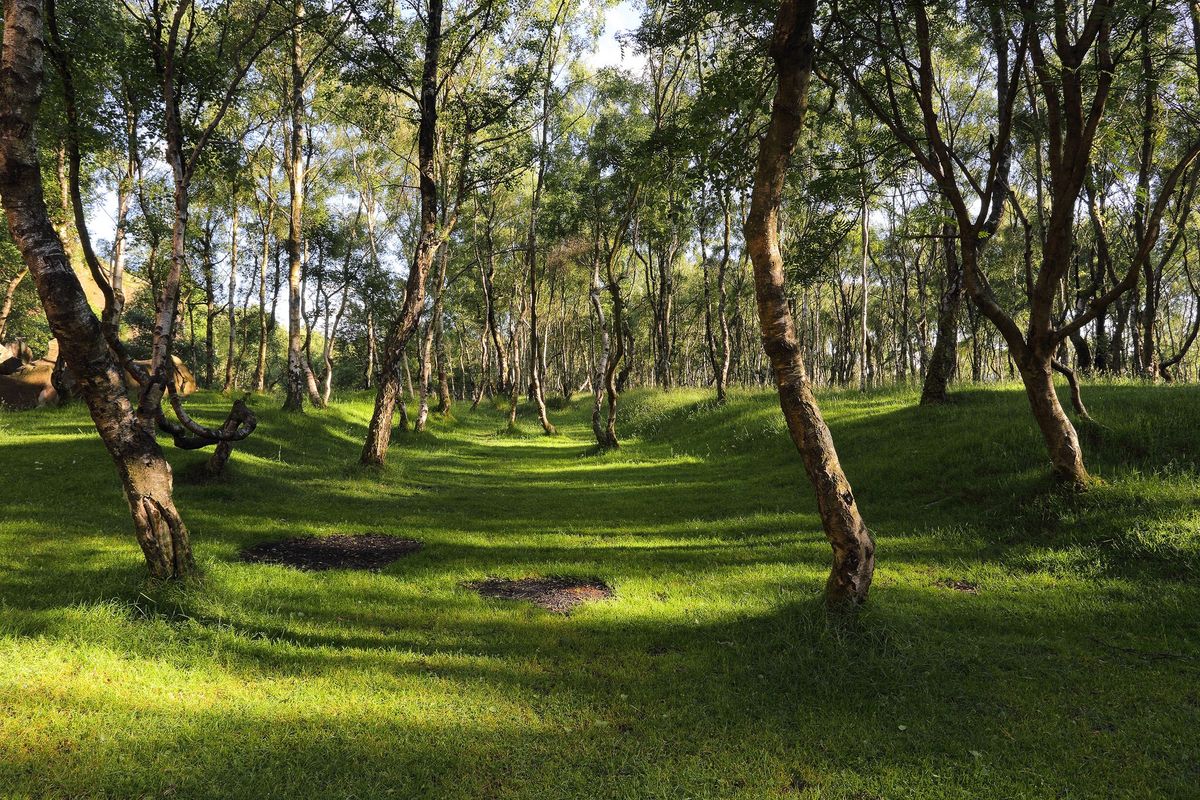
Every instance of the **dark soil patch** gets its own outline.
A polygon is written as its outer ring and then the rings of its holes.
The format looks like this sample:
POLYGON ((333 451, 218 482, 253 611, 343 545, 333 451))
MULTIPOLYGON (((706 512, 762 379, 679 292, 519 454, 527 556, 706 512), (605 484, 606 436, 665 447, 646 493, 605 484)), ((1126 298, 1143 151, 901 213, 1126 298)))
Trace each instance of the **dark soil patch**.
POLYGON ((529 601, 542 608, 555 613, 567 614, 583 602, 603 600, 615 596, 613 589, 599 579, 585 579, 557 576, 550 577, 513 579, 494 578, 463 584, 467 588, 471 589, 486 597, 498 599, 529 601))
POLYGON ((422 547, 422 542, 381 534, 361 534, 357 535, 335 535, 316 537, 302 537, 266 542, 244 549, 241 553, 242 560, 247 562, 283 565, 310 571, 340 569, 378 570, 406 555, 413 553, 422 547))
POLYGON ((977 584, 969 581, 949 579, 948 578, 937 581, 939 587, 970 594, 979 594, 979 589, 977 584))

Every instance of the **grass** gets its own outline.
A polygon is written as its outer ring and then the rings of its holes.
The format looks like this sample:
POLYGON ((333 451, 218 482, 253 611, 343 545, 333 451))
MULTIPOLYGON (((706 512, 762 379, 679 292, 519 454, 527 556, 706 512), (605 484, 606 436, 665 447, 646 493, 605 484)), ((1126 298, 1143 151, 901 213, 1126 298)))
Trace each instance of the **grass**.
MULTIPOLYGON (((458 408, 424 435, 399 434, 383 472, 353 468, 370 410, 369 397, 348 396, 328 411, 287 418, 261 397, 259 432, 234 455, 228 479, 208 485, 194 479, 206 454, 174 451, 177 491, 205 575, 183 587, 148 584, 110 464, 81 407, 0 416, 0 797, 357 798, 1194 798, 1200 781, 1200 503, 1196 454, 1200 388, 1108 385, 1085 388, 1090 411, 1105 426, 1085 434, 1089 467, 1103 482, 1083 497, 1056 493, 1022 395, 1016 387, 960 388, 949 408, 920 409, 911 390, 824 396, 838 449, 878 543, 879 568, 869 606, 853 626, 828 624, 819 602, 829 557, 798 462, 771 394, 736 393, 720 408, 703 392, 633 393, 623 407, 625 444, 617 453, 595 454, 583 403, 556 412, 559 437, 503 432, 503 412, 458 408), (380 573, 307 573, 237 561, 240 548, 273 537, 369 531, 422 539, 426 547, 380 573), (618 595, 562 618, 528 605, 484 599, 460 586, 466 580, 533 574, 599 575, 618 595), (977 595, 945 587, 947 580, 974 583, 977 595)), ((201 394, 193 407, 219 420, 221 398, 201 394)))

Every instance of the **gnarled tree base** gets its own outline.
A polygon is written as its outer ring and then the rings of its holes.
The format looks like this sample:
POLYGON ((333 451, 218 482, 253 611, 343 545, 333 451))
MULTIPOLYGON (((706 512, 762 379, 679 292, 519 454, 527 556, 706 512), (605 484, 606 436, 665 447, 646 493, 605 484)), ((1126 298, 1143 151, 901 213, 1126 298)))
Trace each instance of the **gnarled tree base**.
POLYGON ((1050 458, 1055 479, 1078 490, 1085 490, 1092 481, 1085 468, 1077 432, 1062 408, 1053 381, 1053 367, 1051 358, 1039 359, 1031 355, 1018 364, 1032 412, 1045 441, 1050 458))

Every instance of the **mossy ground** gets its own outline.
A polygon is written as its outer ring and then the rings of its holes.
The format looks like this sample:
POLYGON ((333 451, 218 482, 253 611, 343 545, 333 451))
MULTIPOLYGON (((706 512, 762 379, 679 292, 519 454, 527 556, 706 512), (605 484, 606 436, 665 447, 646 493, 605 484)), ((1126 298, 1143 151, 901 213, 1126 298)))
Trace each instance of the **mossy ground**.
MULTIPOLYGON (((204 454, 174 451, 178 503, 191 529, 203 577, 180 587, 148 584, 111 465, 81 407, 0 416, 0 797, 359 798, 764 798, 1195 797, 1200 780, 1200 472, 1200 388, 1094 385, 1084 391, 1100 427, 1085 431, 1085 454, 1099 484, 1082 496, 1056 491, 1022 393, 1016 386, 958 387, 948 408, 918 409, 913 389, 822 396, 844 464, 878 544, 878 570, 869 605, 853 624, 830 624, 819 603, 829 558, 799 462, 770 393, 737 392, 720 408, 702 391, 632 393, 622 406, 622 449, 599 455, 591 446, 586 401, 553 412, 560 436, 535 436, 532 417, 505 433, 503 411, 458 407, 424 434, 397 434, 387 468, 366 473, 355 466, 371 398, 348 395, 329 410, 286 417, 273 397, 254 400, 262 424, 217 484, 196 480, 204 454), (424 548, 379 572, 309 572, 239 562, 241 548, 274 537, 379 531, 424 541, 424 548), (487 576, 600 576, 618 594, 563 617, 526 604, 484 599, 461 585, 487 576), (979 593, 955 591, 945 581, 969 581, 979 593)), ((203 394, 191 406, 218 422, 228 401, 203 394)))

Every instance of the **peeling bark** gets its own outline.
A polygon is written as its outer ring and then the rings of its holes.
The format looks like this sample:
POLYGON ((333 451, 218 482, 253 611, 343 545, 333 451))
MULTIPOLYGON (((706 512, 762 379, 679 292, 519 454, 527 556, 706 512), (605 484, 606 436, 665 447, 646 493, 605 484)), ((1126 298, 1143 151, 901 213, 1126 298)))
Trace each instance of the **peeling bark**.
POLYGON ((752 260, 763 347, 770 360, 779 393, 781 407, 792 438, 802 456, 809 481, 815 490, 819 514, 833 553, 833 565, 825 592, 826 605, 832 610, 851 608, 865 601, 873 578, 875 545, 859 513, 851 487, 843 471, 805 369, 786 292, 783 260, 778 237, 779 215, 786 175, 807 110, 814 49, 813 22, 816 0, 782 0, 769 52, 779 72, 769 125, 759 147, 750 211, 745 224, 745 241, 752 260))
POLYGON ((438 62, 442 39, 442 0, 429 0, 427 13, 424 61, 419 105, 418 152, 421 203, 419 236, 406 284, 405 298, 400 313, 392 324, 385 342, 379 388, 360 461, 365 466, 381 466, 385 461, 391 434, 395 407, 400 391, 399 383, 405 347, 415 328, 425 299, 425 282, 439 244, 437 236, 438 196, 434 162, 437 130, 438 62))
POLYGON ((182 577, 195 569, 187 529, 172 501, 172 472, 154 437, 153 424, 147 425, 136 415, 127 394, 123 372, 112 353, 52 223, 45 204, 34 131, 41 94, 44 52, 41 3, 28 0, 4 0, 4 43, 0 82, 0 154, 0 193, 12 235, 37 286, 39 297, 63 356, 73 372, 99 434, 115 464, 133 520, 136 538, 141 546, 151 575, 160 578, 182 577))

